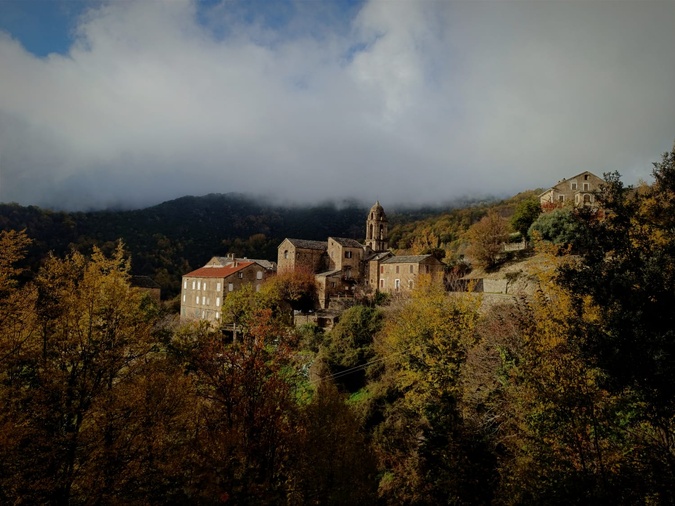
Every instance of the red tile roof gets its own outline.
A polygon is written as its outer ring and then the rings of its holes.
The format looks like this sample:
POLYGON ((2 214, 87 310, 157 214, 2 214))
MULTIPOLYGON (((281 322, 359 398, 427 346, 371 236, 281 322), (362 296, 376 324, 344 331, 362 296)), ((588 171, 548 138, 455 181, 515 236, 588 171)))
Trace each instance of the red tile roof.
POLYGON ((221 267, 202 267, 184 275, 188 277, 197 277, 220 278, 225 278, 245 268, 254 264, 256 262, 240 262, 235 266, 234 264, 221 267))

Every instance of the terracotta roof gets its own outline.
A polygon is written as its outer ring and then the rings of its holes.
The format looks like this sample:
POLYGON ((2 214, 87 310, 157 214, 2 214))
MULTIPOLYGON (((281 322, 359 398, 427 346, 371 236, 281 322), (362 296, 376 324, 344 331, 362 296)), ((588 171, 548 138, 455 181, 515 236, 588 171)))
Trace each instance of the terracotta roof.
POLYGON ((341 245, 345 247, 356 248, 363 248, 363 245, 357 241, 353 239, 336 237, 330 237, 330 239, 332 239, 341 245))
POLYGON ((318 250, 322 250, 323 251, 327 250, 327 241, 319 241, 299 239, 286 238, 289 242, 298 248, 318 250))
POLYGON ((425 255, 412 255, 404 256, 406 255, 398 256, 394 256, 380 263, 384 264, 405 263, 418 263, 431 257, 434 258, 430 253, 425 255))
POLYGON ((241 262, 236 265, 229 265, 221 267, 213 266, 205 266, 183 275, 186 277, 200 277, 221 278, 225 278, 254 264, 254 262, 241 262))

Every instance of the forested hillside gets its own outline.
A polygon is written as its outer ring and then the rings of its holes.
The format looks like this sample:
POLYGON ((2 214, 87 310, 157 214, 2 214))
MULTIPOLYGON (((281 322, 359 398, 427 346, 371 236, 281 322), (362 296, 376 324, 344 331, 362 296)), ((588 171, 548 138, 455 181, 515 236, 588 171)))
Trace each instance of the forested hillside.
POLYGON ((243 289, 223 302, 223 323, 237 322, 236 337, 202 324, 180 324, 152 300, 129 286, 129 260, 124 248, 49 258, 30 282, 22 283, 21 259, 31 242, 22 232, 0 231, 0 466, 0 504, 294 504, 469 505, 672 504, 675 500, 675 230, 675 150, 656 165, 654 185, 627 190, 614 173, 598 196, 604 212, 577 209, 564 219, 574 221, 578 241, 558 247, 541 244, 557 269, 542 274, 536 296, 488 307, 476 293, 449 294, 439 287, 421 284, 409 297, 350 307, 330 333, 311 325, 293 328, 290 318, 294 304, 313 290, 311 278, 289 273, 274 277, 257 292, 243 289))
POLYGON ((61 257, 72 249, 89 254, 94 244, 109 254, 113 251, 118 240, 122 239, 133 258, 132 273, 142 275, 149 275, 161 285, 167 297, 177 294, 181 275, 205 263, 211 256, 232 253, 243 256, 276 260, 276 248, 284 237, 294 237, 323 240, 330 235, 360 239, 364 233, 366 208, 354 202, 332 203, 310 206, 281 206, 267 205, 251 198, 234 194, 214 194, 202 197, 185 197, 142 210, 75 213, 54 212, 33 207, 24 207, 12 204, 0 204, 0 228, 4 230, 25 230, 33 241, 28 250, 29 261, 35 268, 50 250, 61 257))

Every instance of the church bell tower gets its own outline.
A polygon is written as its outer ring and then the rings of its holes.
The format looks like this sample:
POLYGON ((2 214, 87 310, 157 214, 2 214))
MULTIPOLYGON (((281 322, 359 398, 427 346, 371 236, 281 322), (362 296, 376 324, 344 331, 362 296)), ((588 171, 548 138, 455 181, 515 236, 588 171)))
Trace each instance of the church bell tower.
POLYGON ((370 210, 368 215, 366 227, 366 238, 365 245, 375 252, 386 251, 388 248, 388 221, 383 208, 378 201, 377 201, 370 210))

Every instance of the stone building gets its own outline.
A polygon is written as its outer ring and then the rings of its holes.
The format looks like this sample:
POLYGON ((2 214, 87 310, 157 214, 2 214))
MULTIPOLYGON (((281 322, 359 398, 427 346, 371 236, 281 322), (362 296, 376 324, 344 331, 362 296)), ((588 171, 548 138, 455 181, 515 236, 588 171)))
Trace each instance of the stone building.
POLYGON ((604 182, 602 179, 588 171, 585 171, 571 178, 562 180, 552 187, 540 194, 539 198, 543 208, 561 207, 566 205, 575 206, 596 206, 596 199, 595 194, 600 187, 604 182))
POLYGON ((444 273, 445 269, 444 264, 435 257, 429 254, 425 255, 392 256, 380 262, 379 265, 377 285, 379 291, 392 294, 403 293, 410 291, 417 287, 422 277, 428 277, 429 282, 434 283, 442 283, 444 278, 444 273))
POLYGON ((358 286, 373 292, 378 290, 389 293, 401 293, 417 286, 420 276, 428 275, 432 282, 443 282, 444 264, 431 255, 405 256, 395 256, 388 248, 388 221, 384 210, 378 200, 369 211, 366 221, 365 245, 353 239, 331 237, 325 242, 294 239, 286 239, 278 246, 278 268, 280 272, 287 270, 305 269, 314 273, 317 284, 319 302, 321 310, 329 307, 331 301, 353 298, 358 286))
POLYGON ((181 321, 199 319, 215 322, 221 319, 221 307, 228 294, 238 290, 247 285, 252 285, 257 292, 260 288, 263 281, 273 273, 255 261, 239 261, 233 258, 231 262, 221 266, 218 259, 228 257, 215 257, 207 265, 184 275, 182 279, 181 302, 181 321))
POLYGON ((314 273, 326 270, 328 266, 327 257, 328 243, 324 241, 318 241, 286 238, 278 247, 278 256, 277 267, 279 272, 294 271, 300 269, 305 269, 314 273))
POLYGON ((377 200, 376 202, 370 210, 368 216, 366 226, 366 237, 365 246, 374 252, 386 251, 388 248, 388 221, 383 208, 377 200))

